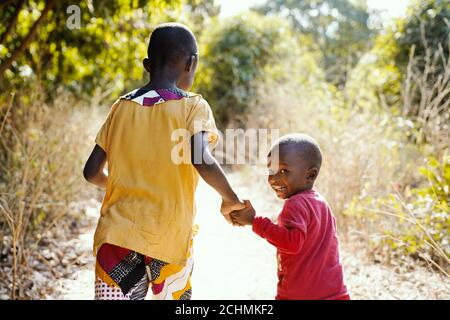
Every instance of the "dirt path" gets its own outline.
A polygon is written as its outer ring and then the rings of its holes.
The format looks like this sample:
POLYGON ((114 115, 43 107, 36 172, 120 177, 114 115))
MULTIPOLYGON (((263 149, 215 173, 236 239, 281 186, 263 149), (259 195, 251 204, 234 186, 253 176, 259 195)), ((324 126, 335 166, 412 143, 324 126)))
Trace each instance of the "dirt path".
MULTIPOLYGON (((234 228, 226 223, 218 211, 220 206, 220 199, 214 191, 202 181, 199 186, 196 196, 197 206, 197 217, 196 222, 201 228, 194 240, 195 264, 192 280, 193 290, 193 299, 272 299, 275 294, 276 283, 274 249, 266 245, 264 241, 253 235, 248 228, 234 228)), ((65 245, 75 246, 79 249, 84 248, 83 258, 88 261, 81 270, 77 272, 69 279, 62 279, 57 282, 55 295, 48 298, 65 299, 93 299, 94 267, 94 260, 90 254, 92 246, 92 240, 99 207, 88 208, 86 215, 91 222, 89 227, 76 239, 65 245)), ((237 182, 233 180, 233 185, 237 182)))
MULTIPOLYGON (((220 199, 211 188, 201 181, 196 195, 197 207, 197 220, 200 230, 194 241, 195 257, 195 265, 192 279, 193 291, 193 299, 273 299, 276 288, 276 276, 275 249, 251 232, 250 228, 235 228, 227 224, 218 211, 220 199)), ((412 270, 395 269, 376 264, 366 263, 360 253, 347 252, 344 246, 342 252, 346 282, 353 299, 450 299, 450 282, 423 268, 416 268, 412 270)), ((78 252, 84 252, 80 258, 86 260, 83 267, 68 279, 62 279, 57 282, 55 293, 48 299, 93 299, 94 261, 91 255, 92 240, 99 209, 94 207, 87 210, 87 218, 91 222, 79 237, 65 244, 76 247, 78 252)), ((262 183, 251 184, 246 182, 254 180, 241 173, 232 173, 229 177, 238 194, 245 198, 249 198, 258 212, 277 212, 282 204, 266 196, 267 191, 262 183)))

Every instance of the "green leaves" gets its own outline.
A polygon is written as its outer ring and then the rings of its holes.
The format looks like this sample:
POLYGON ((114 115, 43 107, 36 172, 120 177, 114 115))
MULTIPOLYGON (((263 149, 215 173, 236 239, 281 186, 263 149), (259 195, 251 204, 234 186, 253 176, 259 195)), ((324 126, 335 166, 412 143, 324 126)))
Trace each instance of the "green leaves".
POLYGON ((295 83, 317 73, 315 61, 312 59, 305 63, 300 49, 299 42, 289 24, 279 18, 262 16, 254 13, 250 13, 231 18, 210 27, 199 40, 201 55, 200 63, 196 78, 197 90, 209 101, 219 125, 224 127, 234 122, 241 127, 246 125, 239 119, 256 103, 263 98, 258 90, 262 83, 271 81, 275 84, 290 82, 295 83))
MULTIPOLYGON (((100 0, 98 1, 84 1, 77 3, 81 13, 80 28, 71 29, 66 26, 67 15, 66 10, 73 3, 69 1, 57 1, 45 20, 40 26, 38 34, 28 43, 26 53, 18 56, 4 74, 5 80, 0 84, 3 90, 17 89, 35 81, 41 82, 48 92, 50 98, 53 98, 56 88, 61 87, 68 89, 80 97, 90 97, 92 93, 100 88, 104 91, 109 90, 113 96, 120 94, 129 83, 135 81, 145 81, 144 74, 141 62, 146 56, 146 48, 151 31, 159 23, 167 19, 167 9, 178 10, 182 0, 162 0, 142 1, 120 0, 110 1, 100 0), (33 71, 28 75, 21 72, 26 65, 33 71)), ((0 45, 1 58, 0 64, 10 57, 21 44, 48 1, 38 1, 34 0, 25 5, 20 12, 17 24, 5 39, 5 44, 0 45)), ((0 13, 0 19, 7 21, 15 11, 10 7, 0 13)), ((0 27, 0 35, 6 31, 6 27, 0 27)))
POLYGON ((314 40, 314 48, 321 54, 321 66, 326 72, 327 80, 334 84, 339 85, 345 84, 348 70, 356 64, 360 56, 370 48, 375 31, 369 28, 369 13, 365 5, 361 2, 342 0, 268 0, 265 4, 254 9, 265 14, 279 14, 292 22, 295 29, 302 34, 311 35, 314 40))
POLYGON ((402 29, 397 40, 400 49, 395 59, 399 65, 406 68, 409 60, 409 53, 412 46, 416 46, 416 54, 424 58, 427 45, 435 51, 442 45, 444 50, 445 57, 449 57, 449 49, 446 45, 450 31, 450 5, 448 1, 444 0, 426 0, 424 1, 414 1, 410 7, 402 29))

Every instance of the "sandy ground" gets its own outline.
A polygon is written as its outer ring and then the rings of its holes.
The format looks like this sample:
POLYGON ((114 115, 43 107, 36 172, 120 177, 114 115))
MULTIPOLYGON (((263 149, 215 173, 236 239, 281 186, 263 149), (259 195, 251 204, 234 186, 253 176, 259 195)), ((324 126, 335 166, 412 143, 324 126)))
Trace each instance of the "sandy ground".
MULTIPOLYGON (((193 299, 225 300, 230 299, 273 299, 276 291, 276 264, 274 248, 251 232, 250 227, 232 227, 224 220, 219 211, 220 197, 201 180, 196 194, 197 212, 196 223, 201 227, 194 241, 194 251, 195 259, 194 272, 192 277, 193 299)), ((349 252, 343 245, 342 254, 346 282, 353 299, 450 299, 450 281, 424 268, 416 268, 412 270, 396 269, 377 264, 366 262, 362 253, 349 252)), ((63 245, 75 247, 77 252, 81 252, 82 267, 70 277, 57 281, 55 292, 47 299, 92 299, 94 290, 94 260, 91 255, 92 241, 95 225, 99 214, 98 207, 88 208, 86 215, 91 223, 78 238, 63 245)), ((262 183, 247 183, 249 177, 238 173, 229 174, 231 183, 241 197, 250 199, 258 213, 275 215, 281 207, 282 203, 267 196, 267 190, 262 183)))

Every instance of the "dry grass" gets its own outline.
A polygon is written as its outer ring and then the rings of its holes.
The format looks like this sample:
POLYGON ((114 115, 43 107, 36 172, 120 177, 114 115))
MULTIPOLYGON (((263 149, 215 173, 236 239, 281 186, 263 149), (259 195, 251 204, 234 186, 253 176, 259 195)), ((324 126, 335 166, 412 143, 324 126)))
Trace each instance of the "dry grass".
POLYGON ((375 196, 382 195, 392 189, 392 183, 397 185, 409 183, 415 179, 415 175, 412 171, 420 154, 418 149, 412 144, 408 143, 406 136, 401 136, 401 128, 395 128, 396 123, 385 114, 377 114, 370 111, 354 110, 336 93, 329 91, 325 88, 297 88, 298 92, 308 92, 308 95, 297 95, 295 90, 282 88, 269 91, 265 90, 265 103, 254 110, 248 118, 249 127, 256 127, 279 128, 282 134, 297 132, 307 133, 317 140, 322 150, 324 156, 321 171, 316 186, 327 198, 334 210, 339 215, 343 212, 347 204, 356 196, 364 196, 369 194, 375 196))
MULTIPOLYGON (((392 264, 408 265, 412 261, 396 255, 393 262, 391 253, 385 248, 376 252, 372 251, 374 237, 386 236, 384 231, 397 227, 392 218, 399 218, 391 211, 366 208, 364 215, 357 217, 342 215, 351 202, 359 199, 383 197, 394 192, 399 196, 398 200, 408 214, 407 221, 421 230, 428 243, 447 265, 449 261, 445 249, 435 242, 428 227, 421 224, 402 197, 404 190, 421 182, 416 169, 424 163, 423 147, 416 142, 428 142, 437 153, 448 149, 449 133, 448 121, 450 62, 442 58, 442 54, 428 52, 425 59, 429 64, 424 75, 414 68, 414 54, 412 53, 403 97, 405 114, 416 113, 422 140, 412 141, 406 133, 409 129, 408 122, 401 118, 396 118, 376 107, 370 109, 356 108, 357 104, 344 94, 323 83, 307 83, 302 86, 287 84, 261 84, 259 104, 253 107, 245 120, 248 128, 279 128, 281 133, 302 132, 309 134, 319 142, 324 155, 324 161, 316 187, 326 197, 338 219, 340 234, 348 250, 364 252, 370 261, 386 261, 392 264), (445 67, 445 74, 430 86, 429 76, 440 61, 445 67)), ((53 273, 54 261, 50 263, 40 245, 52 237, 56 230, 60 233, 70 229, 71 223, 80 217, 79 200, 93 197, 95 190, 84 183, 81 175, 83 163, 94 143, 91 139, 100 125, 105 111, 94 107, 83 107, 70 97, 62 94, 50 105, 45 104, 38 91, 29 98, 8 96, 0 106, 0 253, 2 286, 7 286, 12 299, 30 298, 30 281, 27 277, 35 266, 29 262, 39 260, 53 273)), ((423 255, 432 270, 439 270, 448 277, 448 270, 423 255)), ((264 177, 260 177, 252 190, 268 192, 264 177)), ((402 239, 392 239, 402 246, 402 239)))
MULTIPOLYGON (((445 151, 449 151, 450 131, 450 58, 445 56, 443 46, 439 46, 438 50, 433 50, 427 42, 425 38, 425 27, 422 22, 421 28, 422 40, 422 44, 425 49, 425 56, 417 56, 415 53, 415 46, 411 47, 409 62, 407 69, 406 79, 403 88, 403 106, 402 111, 404 116, 412 117, 419 124, 417 139, 419 143, 428 142, 432 147, 432 151, 437 154, 437 157, 441 157, 445 151), (442 73, 437 71, 442 69, 442 73), (417 67, 423 65, 423 68, 417 67)), ((450 34, 446 45, 450 50, 450 34)), ((446 20, 447 26, 450 26, 450 22, 446 20)))
MULTIPOLYGON (((415 253, 433 270, 437 270, 448 278, 448 249, 441 246, 432 238, 433 231, 430 225, 424 225, 416 216, 402 194, 428 181, 419 175, 419 167, 425 164, 430 151, 442 154, 450 147, 449 142, 448 102, 450 66, 449 61, 442 58, 442 51, 425 56, 427 74, 420 75, 415 67, 416 59, 412 54, 403 93, 404 109, 417 108, 416 126, 404 116, 395 116, 379 106, 362 106, 347 92, 339 92, 325 84, 315 83, 307 83, 302 86, 287 84, 266 84, 262 86, 260 94, 263 102, 253 106, 247 118, 248 128, 279 128, 282 134, 297 132, 307 133, 316 139, 321 147, 324 160, 316 187, 326 197, 338 219, 340 234, 345 243, 354 250, 364 251, 372 261, 380 261, 390 263, 411 263, 412 259, 403 259, 387 248, 374 247, 374 237, 382 237, 399 227, 399 217, 389 210, 376 210, 368 208, 358 216, 351 216, 344 214, 350 204, 362 200, 383 198, 391 194, 398 195, 398 205, 402 207, 409 219, 416 234, 421 234, 437 259, 432 259, 424 252, 415 253), (445 69, 444 73, 430 86, 430 75, 439 61, 445 69), (420 140, 410 138, 413 134, 426 137, 420 140)), ((401 240, 392 238, 400 247, 405 245, 401 240)), ((409 229, 401 225, 401 230, 409 229)))
POLYGON ((7 286, 10 290, 10 298, 15 299, 27 298, 30 294, 30 279, 26 276, 32 271, 29 263, 33 257, 42 258, 39 251, 41 241, 52 237, 55 229, 65 230, 70 227, 72 222, 81 217, 76 201, 88 192, 93 192, 93 189, 86 189, 81 176, 83 162, 94 143, 86 139, 93 135, 85 129, 91 128, 87 123, 92 120, 89 109, 77 105, 77 101, 67 95, 59 95, 52 105, 48 105, 36 94, 30 97, 10 97, 6 106, 1 106, 0 123, 0 147, 2 154, 0 161, 0 248, 3 273, 1 286, 7 286))

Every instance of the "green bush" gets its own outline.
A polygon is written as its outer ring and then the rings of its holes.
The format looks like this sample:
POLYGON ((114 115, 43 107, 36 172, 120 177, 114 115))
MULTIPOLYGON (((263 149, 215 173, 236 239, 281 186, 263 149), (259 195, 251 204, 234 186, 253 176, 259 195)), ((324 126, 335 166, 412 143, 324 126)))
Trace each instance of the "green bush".
POLYGON ((340 87, 345 84, 348 72, 354 67, 363 53, 370 49, 372 42, 377 30, 373 28, 370 20, 371 14, 365 1, 333 0, 269 0, 253 9, 263 14, 276 14, 292 22, 293 26, 298 34, 308 35, 312 41, 310 49, 317 51, 320 65, 325 71, 327 81, 340 87))
POLYGON ((171 11, 180 11, 181 0, 169 0, 133 1, 127 0, 107 1, 103 0, 74 2, 66 0, 54 1, 33 0, 18 4, 5 4, 0 11, 0 38, 0 90, 7 91, 22 88, 27 84, 41 83, 51 101, 54 96, 57 88, 62 87, 76 94, 78 98, 83 97, 89 99, 96 89, 110 90, 114 96, 130 86, 130 82, 142 82, 146 76, 142 66, 142 61, 145 57, 149 37, 152 30, 157 24, 169 20, 171 11), (74 4, 80 9, 80 27, 71 29, 66 25, 71 16, 66 10, 74 4), (40 21, 38 32, 30 38, 32 26, 44 12, 44 8, 49 2, 53 4, 44 19, 40 21), (14 20, 15 14, 19 14, 15 24, 14 20), (21 47, 27 49, 21 51, 21 47))
POLYGON ((210 26, 210 30, 206 31, 200 40, 200 48, 201 58, 197 79, 196 90, 208 100, 214 112, 217 123, 224 128, 232 122, 244 125, 242 117, 254 101, 260 97, 257 91, 261 83, 268 79, 279 84, 295 81, 299 81, 303 78, 308 77, 316 72, 314 62, 300 69, 301 52, 298 38, 294 36, 290 24, 274 17, 268 18, 252 13, 248 13, 210 26))
MULTIPOLYGON (((425 58, 427 50, 431 50, 436 53, 440 47, 442 47, 444 56, 447 60, 449 56, 449 48, 447 45, 450 32, 450 3, 446 0, 422 0, 420 1, 414 0, 410 6, 406 18, 399 25, 399 32, 396 36, 399 49, 395 57, 396 64, 405 70, 409 61, 410 50, 414 45, 416 55, 425 58)), ((435 78, 444 71, 442 67, 435 69, 436 73, 435 78)), ((425 61, 422 61, 421 70, 423 71, 425 67, 425 61)))

